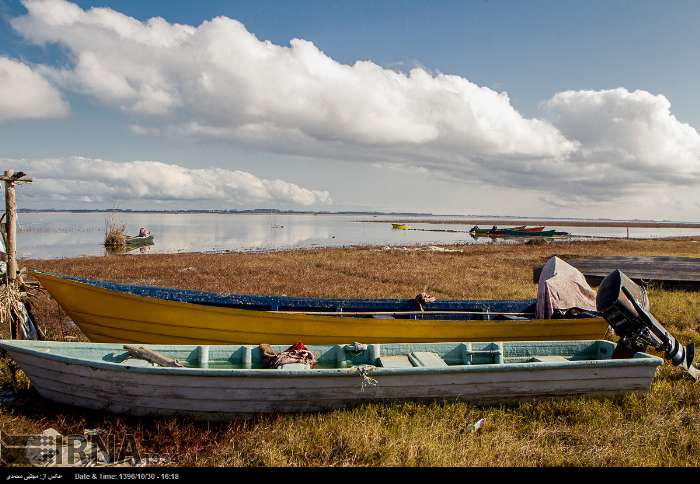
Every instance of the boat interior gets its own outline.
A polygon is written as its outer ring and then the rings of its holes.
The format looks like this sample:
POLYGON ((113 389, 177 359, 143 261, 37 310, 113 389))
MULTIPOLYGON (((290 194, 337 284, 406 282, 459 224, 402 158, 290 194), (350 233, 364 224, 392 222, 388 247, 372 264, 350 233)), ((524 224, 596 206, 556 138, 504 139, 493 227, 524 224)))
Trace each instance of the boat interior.
MULTIPOLYGON (((603 340, 590 341, 532 342, 465 342, 443 343, 365 344, 356 343, 344 345, 310 346, 306 348, 316 356, 315 369, 349 368, 368 365, 386 368, 441 368, 453 366, 514 364, 523 363, 561 363, 569 361, 594 360, 606 360, 611 358, 616 344, 603 340)), ((265 369, 263 350, 257 346, 188 346, 144 345, 162 355, 179 360, 185 367, 205 369, 265 369)), ((32 348, 44 353, 49 353, 87 361, 98 361, 121 364, 132 367, 152 367, 151 363, 131 357, 121 345, 88 343, 80 345, 33 342, 32 348)), ((308 365, 293 363, 279 367, 284 370, 310 369, 308 365)), ((272 349, 278 353, 288 350, 287 345, 273 345, 272 349)))

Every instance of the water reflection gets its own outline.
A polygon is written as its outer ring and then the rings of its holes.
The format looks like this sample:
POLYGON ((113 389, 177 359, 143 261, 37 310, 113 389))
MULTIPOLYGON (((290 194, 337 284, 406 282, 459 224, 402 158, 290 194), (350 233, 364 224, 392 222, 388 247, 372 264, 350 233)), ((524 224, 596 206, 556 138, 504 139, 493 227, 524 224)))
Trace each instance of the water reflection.
POLYGON ((104 255, 110 256, 127 254, 131 253, 132 254, 138 253, 143 254, 150 252, 151 248, 155 244, 153 243, 139 246, 134 246, 126 245, 121 247, 109 246, 105 246, 105 251, 104 255))
MULTIPOLYGON (((113 216, 114 222, 126 224, 128 234, 136 235, 140 227, 147 227, 154 236, 155 245, 127 252, 131 254, 201 251, 254 250, 362 245, 377 245, 408 246, 418 244, 462 243, 519 243, 513 240, 482 238, 474 239, 469 236, 468 226, 410 223, 411 230, 393 230, 390 223, 357 222, 369 216, 335 215, 230 214, 138 214, 118 213, 113 216)), ((47 258, 105 254, 103 243, 107 213, 19 213, 18 256, 24 258, 47 258)), ((601 236, 626 237, 626 227, 598 228, 594 227, 556 227, 557 230, 583 236, 601 236)), ((693 235, 700 234, 698 229, 630 228, 630 237, 647 237, 693 235)))

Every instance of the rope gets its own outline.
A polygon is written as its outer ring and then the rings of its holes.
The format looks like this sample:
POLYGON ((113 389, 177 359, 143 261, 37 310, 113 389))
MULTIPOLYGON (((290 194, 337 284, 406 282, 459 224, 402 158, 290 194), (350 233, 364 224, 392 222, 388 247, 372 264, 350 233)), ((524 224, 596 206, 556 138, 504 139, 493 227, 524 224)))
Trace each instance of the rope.
POLYGON ((642 279, 643 284, 645 284, 645 286, 640 286, 641 291, 640 292, 640 299, 641 299, 640 303, 642 307, 647 308, 649 307, 649 303, 647 287, 644 287, 648 285, 650 281, 646 281, 646 282, 642 279))
POLYGON ((367 350, 368 347, 367 344, 363 344, 358 342, 353 342, 352 344, 348 344, 343 347, 347 351, 355 352, 355 353, 367 350))
POLYGON ((423 309, 422 305, 426 305, 436 301, 435 297, 427 293, 423 292, 420 293, 415 296, 415 299, 421 309, 422 311, 423 309))
POLYGON ((364 391, 365 387, 370 386, 377 386, 378 382, 376 379, 370 377, 369 374, 374 367, 367 365, 357 367, 357 370, 362 379, 361 384, 361 391, 364 391))

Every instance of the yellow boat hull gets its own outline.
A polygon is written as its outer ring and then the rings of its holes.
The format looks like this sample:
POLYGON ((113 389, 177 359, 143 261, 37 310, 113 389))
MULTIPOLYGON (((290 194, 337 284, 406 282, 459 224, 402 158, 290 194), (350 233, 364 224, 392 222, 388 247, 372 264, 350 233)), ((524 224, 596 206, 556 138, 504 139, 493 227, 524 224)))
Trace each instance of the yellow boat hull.
POLYGON ((608 329, 607 322, 601 318, 591 318, 560 320, 474 321, 376 319, 290 314, 211 306, 171 301, 117 292, 45 274, 34 273, 35 276, 91 341, 174 344, 292 344, 299 341, 309 344, 341 344, 356 341, 365 343, 467 341, 592 340, 602 338, 608 329))

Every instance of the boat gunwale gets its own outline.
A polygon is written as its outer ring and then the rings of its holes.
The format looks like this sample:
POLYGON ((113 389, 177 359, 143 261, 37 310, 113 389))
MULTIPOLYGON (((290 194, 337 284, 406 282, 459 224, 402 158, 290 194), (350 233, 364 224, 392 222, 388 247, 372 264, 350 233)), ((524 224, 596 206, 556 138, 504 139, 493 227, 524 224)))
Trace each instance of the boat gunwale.
MULTIPOLYGON (((219 297, 235 297, 265 300, 269 303, 276 302, 304 301, 357 303, 366 302, 386 303, 387 304, 400 302, 405 303, 414 301, 414 299, 398 298, 357 299, 351 298, 321 298, 298 296, 257 295, 232 293, 221 293, 155 286, 141 285, 133 285, 109 281, 96 280, 31 269, 27 272, 32 275, 49 278, 81 287, 97 289, 129 296, 140 297, 169 302, 177 302, 191 304, 197 306, 204 306, 231 309, 241 309, 246 303, 233 304, 229 306, 218 305, 214 303, 208 304, 166 299, 155 296, 145 296, 130 292, 127 287, 145 290, 166 291, 174 290, 191 295, 209 295, 219 297), (110 285, 115 287, 103 287, 95 283, 110 285)), ((447 299, 436 302, 441 303, 496 305, 506 303, 519 303, 523 305, 532 305, 536 303, 536 299, 530 298, 519 300, 480 299, 469 299, 465 300, 447 299)), ((269 312, 273 313, 278 311, 268 311, 253 309, 245 309, 248 311, 269 312)), ((456 310, 445 309, 445 314, 456 310)))
MULTIPOLYGON (((362 318, 327 315, 289 314, 281 311, 272 311, 253 309, 244 309, 237 307, 202 304, 158 298, 154 296, 143 296, 124 291, 109 289, 63 277, 59 275, 37 271, 29 271, 57 281, 59 283, 77 287, 81 289, 149 304, 156 304, 180 309, 184 304, 190 309, 202 310, 228 316, 236 314, 245 315, 250 315, 254 314, 258 317, 281 319, 291 321, 312 321, 316 323, 328 323, 337 324, 342 320, 343 324, 366 324, 362 318)), ((562 324, 587 324, 605 322, 602 317, 587 318, 555 319, 505 319, 501 320, 453 319, 372 319, 372 325, 376 327, 383 326, 393 327, 399 324, 426 325, 431 326, 437 324, 458 327, 468 324, 477 325, 482 329, 490 326, 513 325, 532 325, 557 327, 562 324)), ((177 327, 186 326, 178 323, 177 327)), ((493 300, 483 301, 498 302, 493 300)))
MULTIPOLYGON (((578 360, 562 362, 539 362, 503 363, 468 365, 454 365, 436 368, 428 367, 394 368, 378 367, 366 364, 345 368, 332 368, 293 370, 259 368, 255 369, 237 368, 233 369, 215 368, 171 367, 152 367, 132 366, 122 363, 101 361, 62 354, 48 353, 32 347, 37 343, 12 340, 0 340, 0 347, 12 355, 14 351, 22 354, 66 364, 97 369, 170 376, 241 377, 289 378, 300 377, 344 377, 357 376, 360 372, 359 367, 366 367, 369 375, 376 376, 447 374, 493 372, 554 370, 657 366, 663 364, 663 359, 644 352, 637 352, 630 358, 620 359, 578 360)), ((123 348, 111 343, 77 343, 53 342, 42 342, 50 348, 59 346, 93 345, 85 348, 107 348, 122 352, 126 352, 123 348)), ((199 345, 169 345, 143 344, 147 348, 165 350, 169 348, 191 348, 193 352, 199 345)), ((228 348, 257 347, 253 345, 208 345, 210 350, 224 347, 228 348)), ((542 341, 511 341, 503 344, 525 344, 542 345, 542 341)), ((612 344, 606 340, 580 340, 575 343, 592 344, 603 341, 612 344)), ((441 344, 462 344, 466 342, 445 342, 441 344)), ((557 341, 565 345, 570 345, 572 341, 557 341)), ((313 347, 323 345, 309 345, 312 351, 313 347)), ((336 345, 325 345, 331 347, 336 345)))

